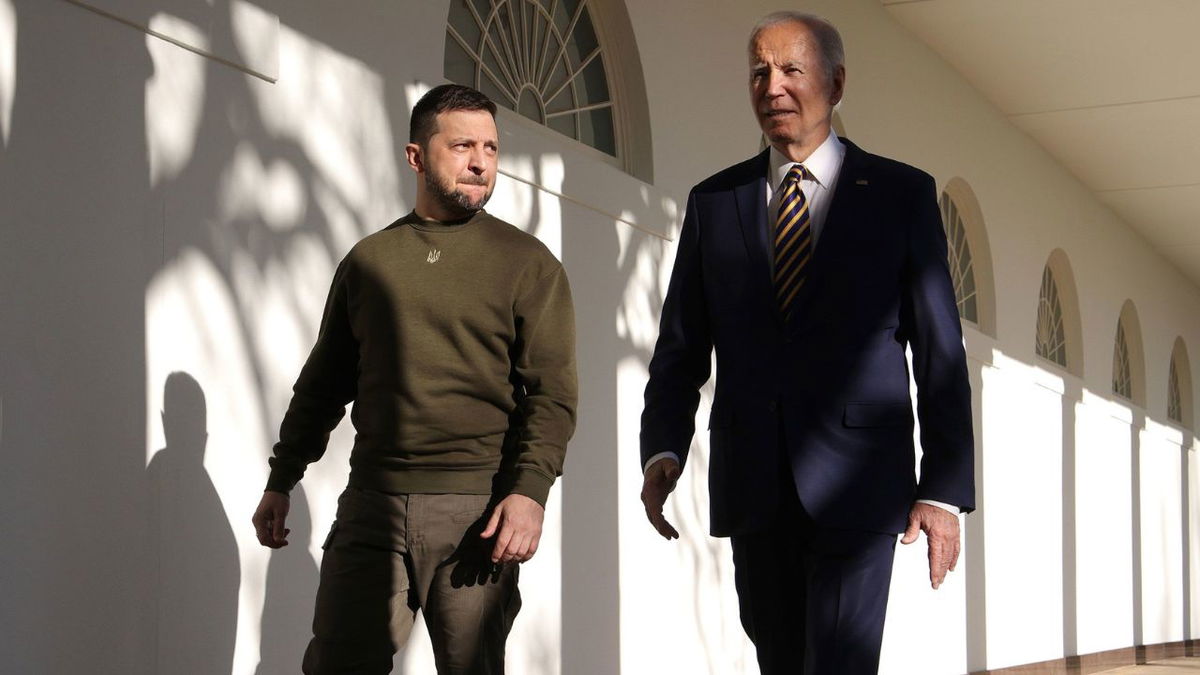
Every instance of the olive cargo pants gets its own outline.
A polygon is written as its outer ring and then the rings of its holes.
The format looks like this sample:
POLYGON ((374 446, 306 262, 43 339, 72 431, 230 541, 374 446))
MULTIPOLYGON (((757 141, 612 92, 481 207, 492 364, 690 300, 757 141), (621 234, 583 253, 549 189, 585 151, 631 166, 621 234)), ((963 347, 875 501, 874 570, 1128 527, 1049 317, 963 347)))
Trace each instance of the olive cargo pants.
POLYGON ((503 673, 505 641, 521 603, 517 586, 518 564, 494 565, 490 559, 492 541, 479 539, 490 513, 490 495, 442 494, 396 495, 348 487, 339 498, 336 520, 325 543, 313 623, 314 636, 304 656, 303 672, 310 675, 390 673, 394 653, 406 643, 418 609, 423 610, 439 675, 490 675, 503 673))

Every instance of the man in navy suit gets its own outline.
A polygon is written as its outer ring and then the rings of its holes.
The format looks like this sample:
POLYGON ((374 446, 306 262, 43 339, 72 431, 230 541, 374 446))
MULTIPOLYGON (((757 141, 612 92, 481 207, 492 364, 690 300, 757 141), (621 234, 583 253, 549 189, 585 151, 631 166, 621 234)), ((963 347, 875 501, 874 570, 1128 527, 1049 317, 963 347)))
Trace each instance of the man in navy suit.
POLYGON ((731 536, 741 622, 755 646, 763 675, 876 673, 897 533, 909 544, 924 530, 928 540, 930 583, 937 589, 959 554, 959 513, 974 509, 973 452, 970 392, 955 295, 946 262, 946 246, 932 177, 912 167, 865 152, 831 132, 833 108, 841 99, 846 76, 841 38, 832 24, 812 15, 780 11, 761 20, 749 38, 750 90, 753 108, 770 147, 759 155, 722 171, 696 185, 689 197, 645 395, 641 440, 646 516, 666 539, 679 536, 661 512, 687 458, 701 386, 708 380, 714 349, 718 373, 710 421, 709 479, 712 535, 731 536), (906 348, 911 349, 923 454, 917 482, 906 348))

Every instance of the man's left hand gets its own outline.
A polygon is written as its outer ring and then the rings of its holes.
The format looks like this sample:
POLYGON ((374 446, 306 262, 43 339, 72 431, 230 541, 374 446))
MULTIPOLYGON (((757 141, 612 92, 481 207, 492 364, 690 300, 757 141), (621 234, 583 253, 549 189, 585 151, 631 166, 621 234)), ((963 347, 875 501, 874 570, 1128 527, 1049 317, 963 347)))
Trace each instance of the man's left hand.
POLYGON ((496 505, 486 527, 480 536, 485 539, 495 536, 495 543, 491 557, 492 563, 524 562, 530 559, 536 552, 542 529, 544 509, 538 502, 526 496, 518 494, 510 494, 496 505))
POLYGON ((911 544, 917 540, 919 531, 925 531, 928 541, 929 576, 932 588, 936 590, 942 583, 948 571, 953 571, 956 566, 960 550, 960 530, 958 517, 945 509, 929 504, 917 502, 913 506, 908 517, 908 526, 901 540, 902 544, 911 544))

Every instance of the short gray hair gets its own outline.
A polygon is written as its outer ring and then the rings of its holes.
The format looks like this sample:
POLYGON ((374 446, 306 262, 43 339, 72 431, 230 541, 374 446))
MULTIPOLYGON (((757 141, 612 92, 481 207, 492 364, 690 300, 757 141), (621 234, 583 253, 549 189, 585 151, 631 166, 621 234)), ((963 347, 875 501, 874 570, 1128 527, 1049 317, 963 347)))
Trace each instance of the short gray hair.
POLYGON ((815 14, 789 10, 784 10, 771 13, 758 21, 751 31, 748 43, 748 51, 753 52, 757 38, 764 29, 783 23, 800 23, 809 29, 817 41, 827 78, 832 81, 835 70, 839 67, 844 67, 845 61, 843 42, 837 29, 831 22, 815 14))

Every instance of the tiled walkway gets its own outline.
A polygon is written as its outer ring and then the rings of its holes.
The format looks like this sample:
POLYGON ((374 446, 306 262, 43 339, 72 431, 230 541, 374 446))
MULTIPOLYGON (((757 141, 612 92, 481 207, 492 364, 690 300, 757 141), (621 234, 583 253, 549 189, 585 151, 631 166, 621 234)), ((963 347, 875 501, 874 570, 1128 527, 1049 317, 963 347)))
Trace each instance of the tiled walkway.
POLYGON ((1125 667, 1104 671, 1104 675, 1200 675, 1200 657, 1183 657, 1152 662, 1142 665, 1125 667))

